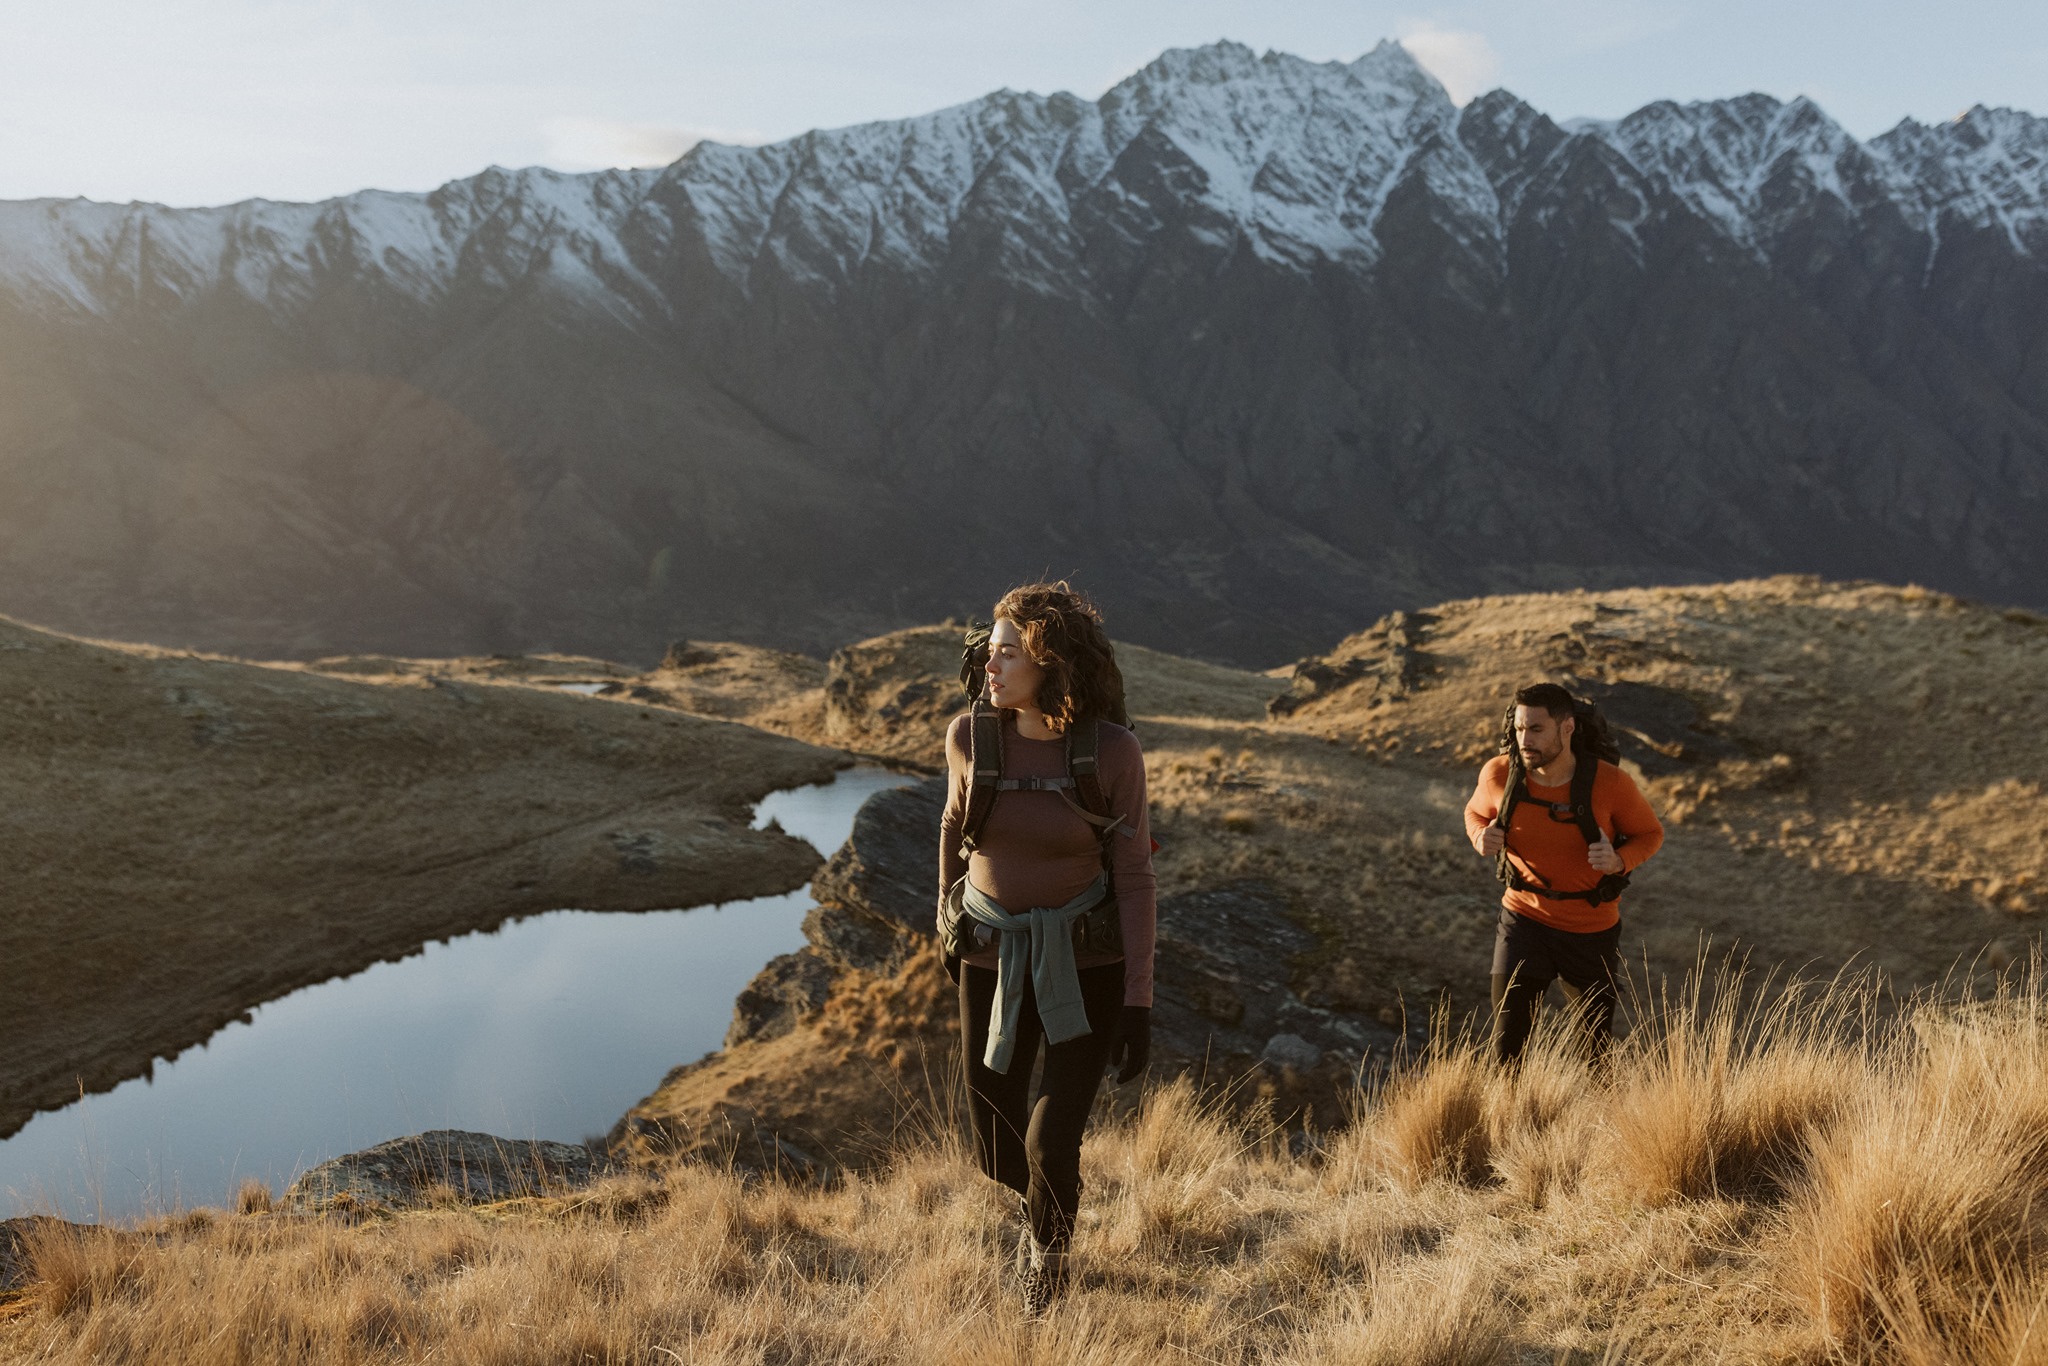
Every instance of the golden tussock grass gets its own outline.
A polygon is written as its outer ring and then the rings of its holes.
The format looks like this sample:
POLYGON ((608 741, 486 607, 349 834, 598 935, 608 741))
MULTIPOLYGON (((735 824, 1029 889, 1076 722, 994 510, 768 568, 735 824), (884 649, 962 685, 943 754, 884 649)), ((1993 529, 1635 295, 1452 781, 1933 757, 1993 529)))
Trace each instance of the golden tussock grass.
POLYGON ((0 1360, 94 1363, 607 1363, 1270 1363, 1274 1366, 1491 1365, 1519 1362, 1894 1362, 1918 1366, 2048 1362, 2048 989, 2039 963, 1983 996, 1924 997, 1880 1012, 1870 983, 1764 993, 1730 973, 1638 1007, 1639 1027, 1593 1067, 1564 1012, 1542 1018, 1519 1069, 1495 1067, 1478 1039, 1455 1035, 1362 1089, 1348 1124, 1325 1135, 1291 1136, 1260 1109, 1200 1095, 1185 1079, 1154 1088, 1132 1113, 1103 1116, 1083 1149, 1085 1191, 1070 1292, 1043 1323, 1023 1319, 1006 1264, 1016 1236, 1014 1202, 975 1173, 956 1134, 940 1125, 905 1141, 888 1166, 822 1189, 749 1179, 696 1162, 614 1177, 577 1195, 345 1220, 295 1218, 244 1197, 235 1212, 194 1212, 127 1231, 42 1223, 25 1235, 31 1278, 0 1325, 0 1360))

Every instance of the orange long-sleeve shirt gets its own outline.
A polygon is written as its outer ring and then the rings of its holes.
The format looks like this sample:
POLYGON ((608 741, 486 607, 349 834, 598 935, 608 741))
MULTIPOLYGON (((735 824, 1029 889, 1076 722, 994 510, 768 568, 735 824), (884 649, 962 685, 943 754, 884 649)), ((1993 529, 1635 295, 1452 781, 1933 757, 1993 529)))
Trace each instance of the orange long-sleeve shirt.
MULTIPOLYGON (((1589 864, 1586 839, 1569 817, 1554 820, 1551 806, 1564 807, 1570 802, 1569 785, 1549 787, 1530 780, 1512 816, 1505 844, 1509 857, 1525 878, 1561 891, 1591 890, 1603 875, 1589 864)), ((1632 872, 1658 850, 1663 840, 1663 828, 1633 778, 1613 764, 1600 762, 1592 785, 1591 804, 1596 821, 1614 845, 1625 870, 1632 872)), ((1504 890, 1501 904, 1510 910, 1568 932, 1597 932, 1617 924, 1619 901, 1598 904, 1542 897, 1536 893, 1504 890)), ((1486 762, 1463 815, 1469 840, 1477 851, 1484 831, 1498 814, 1505 793, 1510 760, 1503 754, 1486 762)))

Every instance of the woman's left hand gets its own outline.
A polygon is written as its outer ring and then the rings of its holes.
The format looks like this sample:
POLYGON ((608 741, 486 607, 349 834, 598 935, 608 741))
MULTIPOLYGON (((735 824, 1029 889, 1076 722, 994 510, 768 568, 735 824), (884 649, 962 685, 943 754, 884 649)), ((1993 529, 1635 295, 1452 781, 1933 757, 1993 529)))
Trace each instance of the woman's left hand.
POLYGON ((1118 1083, 1126 1083, 1140 1075, 1149 1064, 1150 1042, 1150 1007, 1126 1005, 1122 1008, 1111 1047, 1110 1063, 1118 1068, 1116 1079, 1118 1083))

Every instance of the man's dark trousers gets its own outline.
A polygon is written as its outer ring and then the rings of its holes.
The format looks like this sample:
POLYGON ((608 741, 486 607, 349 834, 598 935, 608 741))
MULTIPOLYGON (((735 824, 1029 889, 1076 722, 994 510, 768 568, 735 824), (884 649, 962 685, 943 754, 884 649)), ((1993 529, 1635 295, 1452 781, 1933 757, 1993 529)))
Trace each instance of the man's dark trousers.
POLYGON ((1611 1038, 1616 999, 1615 970, 1618 965, 1619 923, 1604 930, 1580 933, 1561 930, 1501 907, 1492 969, 1493 1039, 1496 1057, 1505 1064, 1517 1061, 1526 1042, 1538 1003, 1554 979, 1561 979, 1569 1002, 1583 1009, 1582 1023, 1596 1061, 1611 1038))

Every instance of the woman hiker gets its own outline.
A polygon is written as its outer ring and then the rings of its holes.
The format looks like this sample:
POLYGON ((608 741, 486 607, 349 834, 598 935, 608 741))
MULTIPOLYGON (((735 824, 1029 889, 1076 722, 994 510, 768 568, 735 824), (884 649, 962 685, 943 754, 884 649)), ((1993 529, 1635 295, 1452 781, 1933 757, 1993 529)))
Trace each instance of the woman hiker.
POLYGON ((1017 1258, 1026 1314, 1039 1317, 1063 1287, 1080 1189, 1079 1155, 1084 1129, 1105 1069, 1114 1062, 1119 1083, 1136 1078, 1148 1064, 1155 929, 1155 885, 1142 753, 1126 716, 1121 676, 1095 604, 1063 582, 1016 587, 997 603, 985 645, 971 632, 963 676, 975 708, 952 723, 947 736, 949 787, 940 845, 940 935, 957 982, 970 1120, 980 1168, 1022 1197, 1024 1221, 1017 1258), (1042 1044, 1045 1062, 1038 1095, 1029 1095, 1033 1065, 1042 1044))

